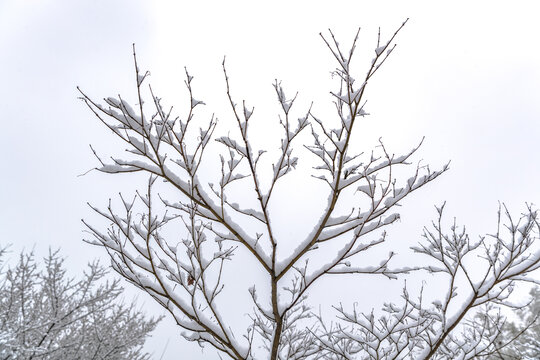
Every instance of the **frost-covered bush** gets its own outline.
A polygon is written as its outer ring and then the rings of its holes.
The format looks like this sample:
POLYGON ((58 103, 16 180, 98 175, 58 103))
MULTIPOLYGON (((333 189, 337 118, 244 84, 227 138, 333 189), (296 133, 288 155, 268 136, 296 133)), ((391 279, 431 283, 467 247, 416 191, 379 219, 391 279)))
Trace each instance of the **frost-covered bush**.
MULTIPOLYGON (((4 264, 0 279, 0 359, 38 359, 57 360, 76 359, 87 360, 94 359, 135 360, 149 359, 149 355, 142 351, 142 346, 146 338, 155 327, 159 319, 148 319, 132 304, 124 304, 119 298, 122 291, 118 281, 105 281, 106 270, 96 263, 89 264, 80 280, 67 276, 63 261, 57 252, 50 252, 43 262, 38 262, 32 253, 21 253, 18 261, 12 268, 4 264)), ((0 256, 0 261, 5 259, 6 253, 4 248, 0 256)))
MULTIPOLYGON (((364 108, 367 86, 395 48, 393 41, 402 26, 385 42, 378 36, 373 57, 364 76, 359 77, 353 72, 358 33, 348 51, 343 51, 333 34, 322 38, 338 64, 332 75, 338 84, 329 94, 336 113, 320 116, 318 102, 297 111, 297 96, 288 97, 280 82, 274 82, 281 135, 276 139, 274 148, 261 148, 257 130, 263 127, 254 108, 236 100, 223 62, 225 94, 230 105, 230 123, 221 128, 214 115, 202 125, 196 114, 205 103, 193 94, 194 77, 186 71, 187 105, 185 116, 176 116, 146 84, 148 73, 140 71, 134 51, 137 95, 133 108, 123 97, 107 97, 102 105, 81 91, 81 98, 96 116, 127 148, 127 154, 102 158, 94 151, 100 164, 98 170, 107 173, 142 173, 150 176, 146 188, 132 197, 123 195, 105 209, 92 207, 105 221, 104 226, 84 222, 94 237, 87 241, 106 248, 115 270, 159 302, 178 324, 187 340, 213 346, 222 355, 234 359, 455 359, 486 355, 496 347, 495 339, 502 319, 495 306, 506 304, 515 281, 523 280, 540 265, 537 212, 530 207, 517 224, 509 214, 501 215, 498 233, 472 242, 465 231, 454 224, 447 233, 442 223, 442 207, 438 208, 439 219, 431 229, 425 228, 425 240, 412 249, 426 259, 418 265, 391 267, 395 253, 372 252, 390 241, 383 229, 399 219, 397 208, 404 198, 440 176, 449 166, 436 170, 413 160, 420 145, 401 155, 394 155, 382 142, 373 150, 359 152, 354 133, 367 129, 360 124, 368 114, 364 108), (446 288, 438 300, 425 300, 421 292, 413 294, 404 286, 400 303, 384 303, 378 313, 337 304, 338 320, 329 324, 309 306, 318 299, 307 299, 323 278, 357 274, 398 278, 413 272, 421 276, 431 272, 429 279, 446 288), (291 203, 306 189, 317 192, 311 197, 322 202, 291 203), (295 173, 295 168, 313 164, 313 169, 304 174, 295 173), (311 224, 308 230, 298 235, 303 224, 311 224), (311 220, 306 217, 317 212, 311 220)), ((355 286, 362 288, 361 277, 355 286)))

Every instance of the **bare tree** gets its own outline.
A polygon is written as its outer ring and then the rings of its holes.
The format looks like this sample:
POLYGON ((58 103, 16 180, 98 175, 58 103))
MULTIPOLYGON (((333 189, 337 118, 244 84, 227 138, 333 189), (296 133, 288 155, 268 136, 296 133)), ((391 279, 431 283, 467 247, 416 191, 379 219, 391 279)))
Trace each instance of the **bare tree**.
MULTIPOLYGON (((85 221, 93 237, 87 241, 105 248, 110 255, 114 269, 131 282, 149 294, 168 311, 182 329, 185 339, 213 346, 221 354, 234 359, 361 359, 444 358, 482 353, 491 335, 481 331, 492 327, 469 327, 465 322, 478 306, 487 303, 486 320, 498 324, 489 305, 503 303, 515 282, 539 267, 539 255, 526 255, 535 242, 538 224, 532 208, 525 217, 527 227, 512 230, 511 241, 496 235, 493 246, 485 239, 471 243, 466 235, 453 226, 451 235, 444 235, 439 222, 425 232, 426 240, 413 249, 440 264, 427 267, 390 267, 393 251, 372 264, 365 252, 387 242, 385 227, 400 219, 395 207, 407 196, 436 178, 449 168, 447 164, 435 172, 421 163, 410 162, 421 144, 400 156, 392 154, 383 143, 367 154, 355 151, 353 130, 366 115, 364 95, 368 84, 395 49, 394 39, 406 22, 384 42, 378 34, 374 55, 363 78, 355 81, 352 71, 359 30, 348 52, 343 51, 333 34, 321 37, 338 64, 331 75, 339 81, 336 90, 330 92, 335 111, 334 119, 318 117, 315 103, 294 115, 297 96, 288 97, 279 80, 274 83, 280 113, 279 122, 282 132, 277 151, 258 147, 251 124, 255 121, 254 108, 236 102, 224 61, 223 68, 227 96, 237 131, 214 137, 218 124, 214 115, 201 126, 194 114, 205 103, 193 94, 193 77, 186 70, 187 114, 180 118, 147 86, 154 110, 145 113, 146 80, 149 73, 140 71, 135 54, 137 106, 133 109, 122 96, 105 98, 103 106, 81 91, 82 99, 100 121, 127 145, 128 158, 113 156, 107 163, 93 150, 101 165, 96 170, 113 174, 138 172, 150 175, 146 191, 137 193, 131 201, 120 194, 120 210, 111 201, 106 209, 91 207, 110 224, 106 231, 85 221), (382 309, 387 315, 377 320, 374 314, 362 314, 341 305, 336 307, 341 321, 329 325, 311 310, 306 300, 310 289, 324 277, 348 274, 377 275, 394 279, 414 271, 424 271, 449 277, 449 290, 442 300, 426 304, 410 296, 404 287, 402 305, 386 304, 382 309), (324 185, 320 197, 327 199, 310 231, 299 240, 279 232, 275 219, 283 205, 276 201, 276 193, 297 191, 298 184, 290 181, 290 174, 299 163, 299 156, 306 164, 316 163, 305 181, 312 180, 324 185), (250 294, 251 304, 238 309, 231 306, 227 291, 236 279, 227 271, 226 261, 235 262, 238 254, 250 273, 261 272, 263 280, 244 289, 250 294), (466 270, 463 258, 482 248, 489 268, 479 281, 466 270), (464 273, 472 295, 460 300, 462 306, 454 308, 457 273, 464 273), (241 333, 233 329, 235 318, 250 312, 250 325, 241 333), (480 337, 479 343, 469 342, 480 337)), ((307 221, 302 216, 289 222, 307 221)))
MULTIPOLYGON (((142 352, 143 341, 155 327, 159 319, 148 319, 132 304, 123 304, 119 299, 122 289, 119 285, 119 280, 108 282, 102 280, 106 273, 105 269, 96 263, 90 263, 81 280, 77 280, 67 277, 63 264, 63 260, 57 252, 51 252, 44 260, 44 270, 40 269, 32 253, 22 253, 16 265, 1 274, 0 287, 0 359, 59 359, 149 359, 149 354, 142 352)), ((5 248, 0 256, 5 257, 5 248)))

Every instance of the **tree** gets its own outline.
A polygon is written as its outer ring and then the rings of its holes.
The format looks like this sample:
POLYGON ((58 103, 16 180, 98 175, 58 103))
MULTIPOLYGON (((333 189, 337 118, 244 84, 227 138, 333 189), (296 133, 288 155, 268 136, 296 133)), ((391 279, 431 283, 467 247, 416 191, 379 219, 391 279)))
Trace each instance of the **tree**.
POLYGON ((504 325, 500 337, 498 341, 503 347, 494 352, 491 359, 522 360, 530 360, 540 358, 540 290, 537 285, 530 290, 530 304, 517 310, 518 322, 509 322, 504 325))
MULTIPOLYGON (((194 95, 193 78, 186 69, 187 115, 178 118, 149 87, 143 85, 150 74, 139 69, 133 48, 136 74, 136 109, 120 96, 107 98, 102 105, 81 91, 81 98, 98 119, 127 146, 128 157, 113 156, 107 163, 92 149, 100 164, 96 169, 105 173, 142 173, 150 176, 145 190, 130 199, 120 194, 118 207, 111 201, 106 209, 91 206, 109 225, 106 231, 83 220, 94 237, 86 241, 105 248, 116 271, 151 296, 166 309, 182 329, 185 339, 213 346, 220 354, 235 359, 405 359, 442 359, 484 356, 497 345, 493 340, 502 321, 495 306, 507 304, 515 282, 523 280, 540 266, 540 257, 535 251, 539 227, 536 211, 531 206, 517 223, 508 213, 499 216, 498 234, 471 241, 464 229, 452 225, 446 235, 443 224, 443 206, 437 208, 439 218, 413 251, 425 257, 421 266, 391 267, 394 251, 372 263, 373 251, 389 241, 383 229, 400 218, 395 210, 405 197, 438 177, 448 169, 448 164, 435 171, 420 162, 414 165, 410 162, 422 143, 400 157, 390 152, 381 140, 379 146, 366 155, 356 149, 353 131, 366 115, 364 95, 368 84, 395 49, 394 39, 405 23, 385 42, 379 33, 374 56, 364 77, 358 82, 352 72, 359 31, 348 52, 343 51, 333 34, 322 38, 338 65, 331 75, 339 81, 336 90, 330 92, 335 109, 335 118, 319 117, 315 104, 295 114, 297 96, 289 97, 278 80, 273 85, 277 96, 282 134, 277 150, 260 148, 254 138, 254 107, 236 103, 224 60, 223 65, 226 93, 236 130, 224 129, 227 135, 213 136, 219 126, 214 115, 202 125, 196 115, 204 102, 194 95), (354 307, 349 311, 345 305, 335 306, 339 319, 330 325, 308 305, 307 296, 322 278, 349 274, 383 276, 392 279, 422 272, 431 273, 446 288, 442 299, 432 300, 410 295, 404 286, 401 304, 385 303, 380 312, 362 313, 354 307), (278 214, 284 205, 275 200, 278 192, 291 193, 300 188, 291 174, 298 164, 314 163, 312 172, 302 180, 304 184, 312 179, 325 202, 301 241, 279 228, 278 214), (246 276, 256 273, 259 280, 237 291, 246 276), (243 265, 243 277, 227 271, 239 262, 243 265), (249 322, 242 331, 237 329, 244 313, 250 313, 249 322), (149 114, 143 98, 150 96, 153 109, 149 114), (238 299, 248 292, 250 303, 245 306, 238 299), (479 255, 486 267, 478 271, 476 259, 479 255), (227 296, 234 298, 236 306, 226 301, 227 296), (479 323, 478 311, 485 315, 479 323)), ((302 214, 282 226, 290 226, 307 221, 302 214)))
MULTIPOLYGON (((148 359, 150 355, 141 351, 144 340, 155 327, 160 319, 147 319, 142 312, 136 309, 134 304, 121 304, 119 297, 122 291, 118 281, 103 281, 107 271, 96 262, 89 264, 81 280, 77 280, 67 277, 62 258, 56 250, 44 258, 43 269, 39 268, 33 253, 21 253, 16 265, 1 273, 0 288, 0 359, 11 359, 134 359, 139 360, 148 359)), ((0 261, 5 255, 5 247, 0 254, 0 261)))

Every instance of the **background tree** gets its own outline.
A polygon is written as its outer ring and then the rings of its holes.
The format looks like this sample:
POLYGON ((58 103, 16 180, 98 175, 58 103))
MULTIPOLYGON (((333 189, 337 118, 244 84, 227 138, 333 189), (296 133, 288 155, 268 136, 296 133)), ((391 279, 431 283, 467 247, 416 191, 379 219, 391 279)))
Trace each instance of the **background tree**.
POLYGON ((517 321, 507 323, 503 326, 503 330, 498 341, 504 347, 496 351, 490 358, 500 360, 531 360, 540 358, 540 289, 537 285, 530 290, 530 304, 516 311, 517 321))
MULTIPOLYGON (((21 253, 16 266, 8 267, 1 273, 0 284, 0 358, 5 360, 10 359, 46 359, 50 360, 79 359, 149 359, 149 354, 142 352, 143 341, 155 327, 160 319, 147 319, 133 304, 123 304, 120 298, 122 290, 118 281, 103 281, 107 271, 96 263, 89 264, 81 280, 67 277, 59 252, 50 252, 44 260, 42 270, 32 253, 21 253)), ((0 259, 4 260, 6 250, 3 248, 0 259)))
POLYGON ((127 145, 127 156, 113 156, 106 162, 94 151, 100 165, 97 170, 107 173, 144 173, 150 175, 145 191, 130 198, 120 194, 119 209, 111 200, 105 210, 92 206, 108 223, 107 232, 85 221, 94 238, 87 241, 106 248, 115 270, 160 303, 183 330, 185 339, 209 345, 233 359, 342 359, 363 358, 384 359, 467 358, 485 355, 494 348, 501 317, 494 306, 507 303, 515 281, 522 280, 539 267, 537 212, 530 207, 517 223, 508 213, 500 215, 498 234, 473 241, 454 224, 447 235, 442 224, 443 207, 437 208, 439 219, 424 234, 425 239, 413 250, 431 259, 431 265, 393 267, 389 264, 396 254, 393 250, 373 263, 371 252, 387 243, 386 231, 378 231, 399 219, 396 208, 404 198, 448 170, 448 165, 435 172, 419 161, 414 165, 410 162, 420 145, 397 157, 381 142, 373 151, 365 153, 358 149, 353 131, 366 115, 364 95, 367 85, 396 47, 392 42, 405 23, 385 42, 379 37, 365 76, 356 81, 352 71, 359 32, 349 50, 344 52, 332 33, 323 39, 338 64, 332 75, 339 84, 330 92, 336 115, 318 117, 315 103, 294 115, 297 96, 287 97, 280 81, 275 82, 282 136, 276 144, 277 151, 259 147, 252 129, 255 108, 235 102, 224 60, 223 65, 226 93, 236 131, 225 122, 224 135, 213 137, 219 123, 213 115, 203 126, 195 115, 204 102, 194 96, 193 77, 186 70, 187 114, 178 118, 148 86, 153 112, 145 112, 145 81, 150 73, 139 70, 134 50, 137 95, 135 108, 120 96, 106 98, 101 105, 81 91, 82 98, 97 118, 127 145), (366 313, 336 305, 340 322, 328 324, 310 308, 306 300, 310 289, 324 277, 349 274, 385 276, 394 279, 414 271, 426 271, 447 280, 446 294, 439 300, 424 299, 422 293, 413 298, 404 286, 401 304, 384 304, 381 313, 366 313), (280 230, 280 226, 293 227, 306 222, 307 204, 279 203, 277 192, 288 193, 307 187, 310 179, 318 183, 309 188, 324 200, 307 233, 299 237, 280 230), (313 172, 298 185, 291 174, 296 167, 314 163, 313 172), (280 224, 277 220, 284 206, 300 209, 297 217, 280 224), (243 278, 228 272, 226 262, 237 257, 241 259, 243 278), (248 292, 252 303, 245 308, 239 300, 234 308, 226 297, 238 298, 248 292), (254 272, 262 279, 240 291, 240 282, 254 272), (250 313, 250 322, 242 332, 233 328, 244 313, 250 313), (469 261, 479 255, 486 262, 481 272, 469 261), (481 323, 475 320, 479 310, 485 315, 481 323), (464 286, 458 296, 457 285, 464 286))

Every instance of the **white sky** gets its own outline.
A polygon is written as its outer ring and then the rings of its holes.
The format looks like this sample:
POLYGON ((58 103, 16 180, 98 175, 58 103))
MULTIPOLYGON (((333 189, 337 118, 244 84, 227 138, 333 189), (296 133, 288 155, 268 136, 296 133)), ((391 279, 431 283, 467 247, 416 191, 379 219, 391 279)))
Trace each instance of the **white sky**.
MULTIPOLYGON (((290 94, 299 90, 302 101, 329 102, 328 74, 335 66, 318 33, 331 27, 345 45, 351 40, 358 25, 363 28, 359 50, 371 57, 378 25, 389 36, 408 16, 411 20, 397 39, 398 48, 372 83, 367 95, 366 141, 382 136, 389 148, 407 149, 425 135, 426 141, 420 156, 436 167, 451 159, 451 170, 425 190, 414 194, 404 203, 402 220, 393 232, 413 243, 434 214, 432 205, 448 200, 447 214, 467 224, 473 236, 493 230, 498 200, 506 202, 517 214, 525 201, 539 203, 540 163, 537 156, 540 133, 540 62, 538 6, 536 1, 462 1, 442 2, 424 1, 344 1, 274 1, 261 3, 253 1, 184 1, 97 0, 91 1, 53 0, 0 0, 0 149, 2 169, 0 180, 0 214, 1 244, 14 244, 13 251, 35 247, 40 255, 50 246, 62 248, 74 275, 86 261, 99 257, 107 264, 105 253, 82 242, 83 228, 80 219, 94 217, 85 202, 101 204, 122 189, 132 189, 134 184, 128 177, 116 178, 96 173, 80 177, 76 176, 97 165, 87 144, 91 143, 105 155, 115 141, 77 98, 76 85, 97 99, 122 93, 132 96, 134 78, 130 44, 136 43, 140 66, 152 72, 151 81, 166 103, 186 104, 181 90, 184 65, 195 75, 195 90, 220 118, 227 118, 221 62, 225 54, 237 100, 244 98, 262 114, 267 110, 275 114, 272 81, 280 78, 290 94)), ((177 359, 180 351, 189 359, 217 359, 208 348, 203 356, 197 346, 179 340, 171 323, 163 323, 147 346, 159 356, 170 338, 163 360, 177 359)), ((148 306, 149 311, 160 312, 157 307, 148 306)))

